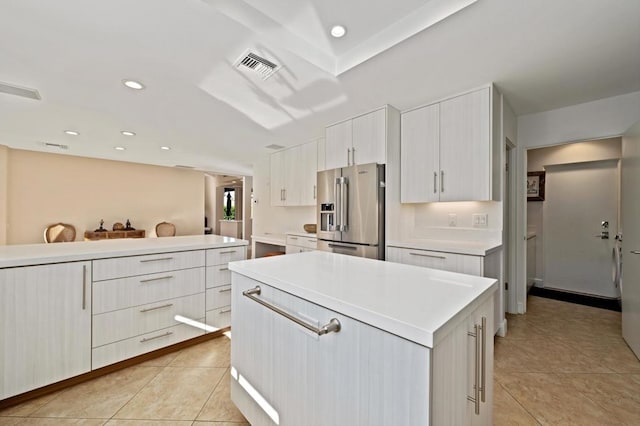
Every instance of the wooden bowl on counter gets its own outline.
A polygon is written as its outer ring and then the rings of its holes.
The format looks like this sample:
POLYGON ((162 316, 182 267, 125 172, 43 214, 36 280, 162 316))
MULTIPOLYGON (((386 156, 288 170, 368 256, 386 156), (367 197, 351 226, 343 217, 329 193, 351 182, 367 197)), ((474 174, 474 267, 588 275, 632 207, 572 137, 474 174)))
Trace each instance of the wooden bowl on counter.
POLYGON ((316 233, 317 229, 317 225, 315 224, 304 224, 303 227, 304 231, 308 233, 316 233))

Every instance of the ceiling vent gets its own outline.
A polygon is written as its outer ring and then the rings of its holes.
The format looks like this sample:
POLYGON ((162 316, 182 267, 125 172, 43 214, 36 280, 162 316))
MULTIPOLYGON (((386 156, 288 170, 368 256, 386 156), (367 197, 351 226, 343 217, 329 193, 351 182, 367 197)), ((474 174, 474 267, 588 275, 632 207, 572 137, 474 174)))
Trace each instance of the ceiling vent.
POLYGON ((54 143, 44 142, 45 147, 56 148, 63 150, 67 150, 69 148, 68 145, 54 143))
POLYGON ((26 88, 13 85, 6 83, 0 82, 0 93, 4 93, 12 95, 19 96, 36 100, 41 100, 41 97, 39 93, 36 89, 26 88))
POLYGON ((285 147, 280 145, 274 144, 272 144, 265 147, 268 149, 275 150, 279 150, 285 148, 285 147))
POLYGON ((241 69, 247 68, 257 74, 262 80, 266 80, 278 70, 280 66, 248 50, 241 56, 236 61, 234 65, 238 68, 241 69))

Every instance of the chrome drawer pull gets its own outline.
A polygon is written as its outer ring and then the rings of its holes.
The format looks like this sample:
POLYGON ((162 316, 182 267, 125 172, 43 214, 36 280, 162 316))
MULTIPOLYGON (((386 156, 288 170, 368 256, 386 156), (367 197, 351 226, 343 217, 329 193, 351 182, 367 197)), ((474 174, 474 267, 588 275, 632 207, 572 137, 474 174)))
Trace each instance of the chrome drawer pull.
POLYGON ((170 275, 167 276, 159 277, 140 280, 140 283, 144 283, 161 280, 174 278, 174 276, 170 275))
POLYGON ((156 339, 169 336, 173 334, 174 333, 170 331, 163 334, 156 336, 148 338, 144 338, 140 340, 140 343, 143 343, 156 339))
POLYGON ((230 292, 231 290, 231 288, 224 288, 226 289, 221 289, 220 288, 219 293, 226 292, 230 292))
POLYGON ((220 270, 218 271, 227 271, 228 269, 228 267, 223 267, 218 269, 220 270))
POLYGON ((164 258, 146 259, 140 260, 140 263, 145 263, 158 261, 171 260, 174 258, 172 257, 164 257, 164 258))
POLYGON ((468 336, 472 336, 475 340, 474 344, 475 348, 474 367, 474 396, 472 397, 467 395, 467 400, 474 403, 475 413, 477 415, 479 415, 480 409, 480 326, 474 323, 474 332, 468 332, 468 336))
POLYGON ((139 312, 143 313, 160 309, 173 306, 173 303, 168 303, 170 304, 167 304, 155 307, 142 309, 139 312))
POLYGON ((231 312, 231 309, 227 309, 225 310, 219 311, 219 314, 222 314, 231 312))
POLYGON ((236 250, 232 250, 228 251, 221 251, 220 254, 227 254, 236 253, 236 250))
POLYGON ((411 255, 418 256, 433 258, 439 259, 446 260, 446 257, 442 256, 435 255, 431 255, 423 253, 410 252, 409 254, 411 255))
POLYGON ((257 297, 261 292, 261 288, 257 285, 255 288, 244 291, 243 295, 255 301, 273 311, 279 314, 301 326, 320 336, 333 332, 339 332, 341 329, 341 325, 338 319, 333 318, 325 325, 319 328, 307 323, 282 309, 265 301, 257 297))
POLYGON ((296 237, 289 237, 289 239, 294 240, 298 240, 298 238, 296 237))
POLYGON ((82 310, 86 310, 86 274, 87 266, 85 265, 83 265, 83 280, 82 299, 82 310))

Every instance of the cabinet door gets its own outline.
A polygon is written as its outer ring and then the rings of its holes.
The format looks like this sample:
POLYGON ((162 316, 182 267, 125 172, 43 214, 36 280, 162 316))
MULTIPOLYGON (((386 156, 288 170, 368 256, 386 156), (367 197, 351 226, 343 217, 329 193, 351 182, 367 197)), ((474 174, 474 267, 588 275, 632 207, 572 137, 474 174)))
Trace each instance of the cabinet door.
POLYGON ((296 164, 299 164, 299 175, 298 179, 300 186, 300 205, 307 206, 315 206, 316 204, 317 189, 316 185, 317 173, 317 164, 318 160, 317 155, 317 142, 312 142, 302 145, 300 148, 300 154, 296 164))
POLYGON ((401 203, 431 202, 439 200, 439 104, 435 104, 402 114, 401 119, 401 203))
POLYGON ((284 182, 285 174, 284 170, 285 164, 285 151, 280 151, 270 155, 270 197, 272 206, 283 206, 285 202, 284 199, 284 182))
POLYGON ((90 371, 91 365, 91 272, 90 262, 71 262, 52 265, 0 269, 0 385, 0 400, 18 394, 90 371))
POLYGON ((490 96, 489 87, 445 101, 440 104, 440 201, 454 201, 491 200, 491 166, 492 162, 491 153, 490 126, 490 96))
POLYGON ((326 128, 325 153, 325 166, 326 170, 348 166, 351 161, 352 133, 352 120, 348 120, 326 128))
POLYGON ((232 399, 251 424, 308 425, 424 425, 429 424, 429 407, 430 353, 429 349, 252 280, 237 274, 232 274, 232 326, 234 333, 231 357, 232 379, 232 399), (259 284, 261 288, 260 299, 283 308, 304 321, 318 326, 326 324, 332 317, 341 321, 341 331, 318 336, 290 320, 243 296, 242 291, 259 284), (239 385, 241 376, 274 410, 261 409, 239 385), (277 414, 278 422, 270 420, 265 411, 277 414))
POLYGON ((386 107, 361 116, 357 117, 352 120, 352 143, 351 164, 357 164, 379 163, 382 164, 386 163, 386 107))
POLYGON ((284 173, 283 182, 283 187, 284 205, 289 206, 299 206, 301 202, 302 184, 301 176, 303 175, 303 166, 301 159, 302 146, 295 146, 284 151, 284 160, 283 169, 284 173))

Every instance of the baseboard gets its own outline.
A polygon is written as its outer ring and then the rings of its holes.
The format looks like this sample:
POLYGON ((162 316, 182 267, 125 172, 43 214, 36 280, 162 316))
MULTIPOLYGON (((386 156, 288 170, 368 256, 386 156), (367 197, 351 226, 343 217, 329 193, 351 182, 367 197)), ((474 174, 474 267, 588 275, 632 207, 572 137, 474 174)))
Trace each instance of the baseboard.
POLYGON ((620 301, 617 299, 612 299, 576 293, 534 286, 530 290, 529 295, 537 296, 557 300, 604 309, 621 312, 620 301))
POLYGON ((500 337, 505 337, 507 332, 507 320, 505 317, 500 323, 497 330, 496 331, 496 335, 500 337))

